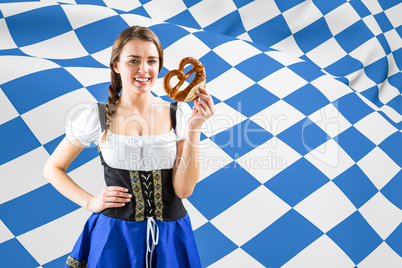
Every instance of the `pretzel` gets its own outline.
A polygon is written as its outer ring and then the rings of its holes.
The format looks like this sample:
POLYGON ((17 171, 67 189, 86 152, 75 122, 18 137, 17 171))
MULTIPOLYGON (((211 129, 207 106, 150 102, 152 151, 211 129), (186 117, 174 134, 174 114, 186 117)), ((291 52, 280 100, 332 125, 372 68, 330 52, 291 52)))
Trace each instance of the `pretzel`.
POLYGON ((199 97, 194 92, 201 87, 205 87, 206 83, 206 75, 204 67, 196 58, 191 57, 187 57, 182 59, 179 65, 179 68, 171 71, 167 73, 164 77, 163 82, 163 86, 165 91, 171 99, 180 102, 189 102, 194 100, 199 97), (195 76, 193 80, 188 85, 185 89, 179 91, 179 89, 183 84, 195 71, 195 76), (170 81, 173 76, 177 76, 178 80, 177 85, 172 88, 170 81), (188 65, 189 63, 194 67, 184 75, 183 71, 184 67, 188 65))

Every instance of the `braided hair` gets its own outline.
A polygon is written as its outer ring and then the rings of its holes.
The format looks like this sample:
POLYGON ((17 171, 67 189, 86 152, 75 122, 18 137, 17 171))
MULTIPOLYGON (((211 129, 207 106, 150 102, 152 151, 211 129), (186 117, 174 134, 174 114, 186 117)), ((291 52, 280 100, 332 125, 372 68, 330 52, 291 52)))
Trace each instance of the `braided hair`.
POLYGON ((140 26, 131 26, 119 34, 114 43, 112 49, 111 57, 110 61, 109 66, 111 70, 111 83, 108 90, 109 96, 105 105, 106 115, 106 130, 101 143, 103 144, 105 140, 116 110, 116 105, 120 98, 120 93, 122 89, 122 84, 121 77, 119 73, 115 72, 114 65, 119 62, 121 53, 125 45, 130 41, 134 39, 151 42, 154 43, 158 51, 159 57, 159 72, 162 68, 163 64, 163 48, 158 38, 153 31, 146 27, 140 26))

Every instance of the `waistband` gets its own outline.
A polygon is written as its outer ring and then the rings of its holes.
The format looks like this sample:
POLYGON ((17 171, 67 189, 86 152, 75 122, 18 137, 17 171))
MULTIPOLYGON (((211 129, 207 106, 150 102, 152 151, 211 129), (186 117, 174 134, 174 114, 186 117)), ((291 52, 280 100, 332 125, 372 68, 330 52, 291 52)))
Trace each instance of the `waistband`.
POLYGON ((107 209, 102 212, 105 216, 131 221, 143 221, 150 217, 154 218, 161 221, 171 221, 183 218, 187 214, 185 208, 181 199, 176 195, 173 187, 172 178, 173 169, 166 169, 146 171, 114 169, 106 165, 104 167, 106 186, 119 186, 127 188, 132 196, 131 202, 127 203, 124 207, 107 209))

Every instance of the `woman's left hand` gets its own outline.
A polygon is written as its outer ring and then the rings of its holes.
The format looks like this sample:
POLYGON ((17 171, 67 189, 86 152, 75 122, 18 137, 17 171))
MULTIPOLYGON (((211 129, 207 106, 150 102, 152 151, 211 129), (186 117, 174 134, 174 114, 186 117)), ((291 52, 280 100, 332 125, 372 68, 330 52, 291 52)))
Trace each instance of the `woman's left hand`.
POLYGON ((200 87, 198 93, 196 90, 196 94, 199 98, 195 99, 193 108, 192 115, 189 120, 189 124, 190 128, 201 128, 202 124, 210 117, 215 114, 216 109, 213 102, 212 96, 207 92, 205 88, 201 87, 200 87))

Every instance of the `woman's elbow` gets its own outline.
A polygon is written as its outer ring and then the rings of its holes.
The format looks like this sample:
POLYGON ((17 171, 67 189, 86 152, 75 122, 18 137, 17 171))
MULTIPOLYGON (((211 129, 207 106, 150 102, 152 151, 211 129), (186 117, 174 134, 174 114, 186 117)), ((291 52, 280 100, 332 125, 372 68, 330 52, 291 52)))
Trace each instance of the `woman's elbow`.
POLYGON ((176 195, 181 199, 185 199, 191 196, 193 191, 191 190, 179 190, 181 191, 176 191, 176 195))
POLYGON ((55 171, 57 170, 57 166, 56 166, 51 162, 53 161, 48 160, 45 165, 43 169, 43 173, 44 177, 47 181, 52 182, 52 180, 55 176, 55 171))
POLYGON ((179 198, 184 199, 185 199, 191 196, 198 180, 198 177, 190 177, 186 175, 182 176, 180 174, 175 175, 173 181, 173 186, 175 193, 179 198))
POLYGON ((43 175, 46 180, 50 181, 51 175, 50 176, 51 172, 51 165, 49 164, 49 160, 45 165, 43 169, 43 175))

